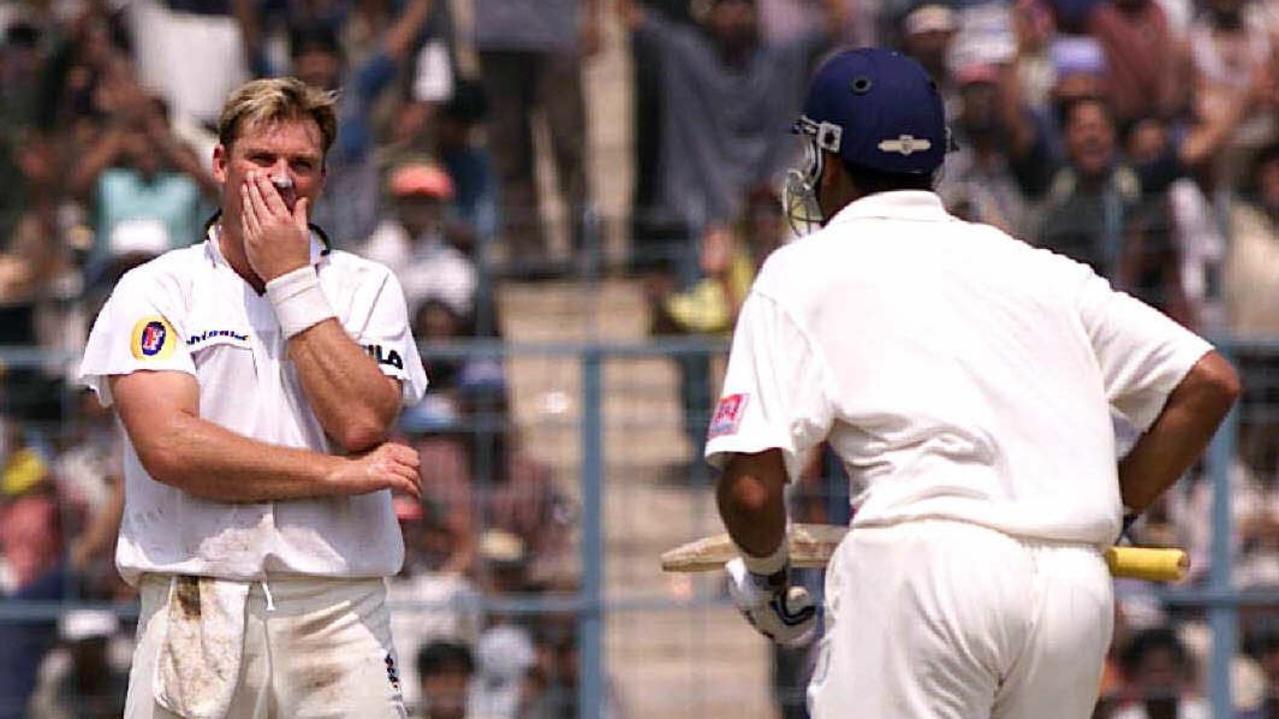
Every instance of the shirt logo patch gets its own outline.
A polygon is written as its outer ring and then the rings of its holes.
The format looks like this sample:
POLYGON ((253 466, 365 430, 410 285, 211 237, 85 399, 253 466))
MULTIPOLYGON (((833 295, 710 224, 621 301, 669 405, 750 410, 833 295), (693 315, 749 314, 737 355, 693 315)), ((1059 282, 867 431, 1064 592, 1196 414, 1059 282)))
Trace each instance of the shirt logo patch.
POLYGON ((735 434, 738 430, 749 395, 744 392, 723 397, 719 402, 709 426, 708 437, 713 438, 725 435, 735 434))
POLYGON ((399 370, 403 370, 404 364, 402 357, 395 349, 385 350, 381 344, 370 344, 364 346, 367 353, 380 365, 389 365, 399 370))
POLYGON ((173 329, 163 317, 156 315, 142 318, 135 324, 131 334, 130 349, 133 356, 138 360, 161 359, 166 358, 172 354, 176 341, 173 329))

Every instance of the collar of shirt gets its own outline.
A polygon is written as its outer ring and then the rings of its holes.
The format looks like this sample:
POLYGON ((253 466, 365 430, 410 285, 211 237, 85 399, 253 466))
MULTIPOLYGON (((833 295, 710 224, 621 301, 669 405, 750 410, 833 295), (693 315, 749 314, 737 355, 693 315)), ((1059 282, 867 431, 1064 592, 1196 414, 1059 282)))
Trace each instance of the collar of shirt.
POLYGON ((947 212, 939 196, 935 192, 918 190, 900 190, 872 194, 861 198, 849 204, 836 213, 826 227, 832 227, 855 220, 866 219, 887 219, 930 222, 953 221, 954 217, 947 212))
MULTIPOLYGON (((206 251, 215 265, 221 265, 230 266, 220 249, 221 227, 220 223, 214 223, 208 229, 206 237, 206 251)), ((325 245, 315 232, 310 231, 310 265, 317 266, 325 254, 325 245)))

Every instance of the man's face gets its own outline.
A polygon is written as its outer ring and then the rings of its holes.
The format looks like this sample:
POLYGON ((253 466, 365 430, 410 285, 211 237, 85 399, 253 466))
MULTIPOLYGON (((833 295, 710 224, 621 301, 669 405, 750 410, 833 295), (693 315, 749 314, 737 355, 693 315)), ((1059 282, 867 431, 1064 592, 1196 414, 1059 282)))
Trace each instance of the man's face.
POLYGON ((719 0, 714 6, 708 19, 708 25, 711 31, 719 41, 730 47, 740 47, 755 41, 758 30, 757 11, 753 0, 719 0))
POLYGON ((342 67, 340 57, 335 53, 321 49, 307 49, 293 59, 293 74, 307 84, 326 90, 336 90, 338 86, 342 67))
POLYGON ((1111 164, 1114 152, 1114 129, 1108 114, 1100 104, 1091 102, 1074 107, 1067 119, 1065 131, 1066 148, 1072 163, 1080 173, 1087 177, 1096 177, 1104 174, 1111 164))
POLYGON ((129 131, 124 140, 124 153, 128 160, 129 164, 146 178, 151 178, 160 170, 159 153, 155 152, 145 132, 138 127, 129 131))
POLYGON ((292 181, 293 192, 281 195, 291 212, 297 199, 306 198, 312 208, 322 189, 324 178, 322 133, 313 119, 261 123, 243 126, 229 148, 219 144, 214 151, 213 176, 221 187, 222 209, 229 220, 238 223, 241 211, 240 191, 250 171, 265 173, 270 178, 286 177, 292 181))
POLYGON ((413 239, 418 239, 421 234, 431 229, 438 229, 442 223, 443 211, 439 200, 433 197, 419 194, 397 197, 394 206, 397 217, 413 239))
MULTIPOLYGON (((1279 211, 1279 160, 1272 160, 1261 165, 1257 172, 1257 187, 1262 205, 1269 211, 1274 212, 1279 211)), ((1279 668, 1279 659, 1275 665, 1279 668)))
MULTIPOLYGON (((918 61, 933 74, 946 68, 946 58, 954 33, 950 31, 937 29, 914 33, 909 35, 905 38, 905 47, 906 53, 918 61)), ((940 82, 941 78, 935 78, 940 82)))
POLYGON ((466 716, 468 689, 470 677, 468 673, 459 669, 446 669, 434 674, 424 675, 421 679, 422 695, 426 701, 428 719, 462 719, 466 716))
POLYGON ((987 135, 995 131, 1000 126, 997 106, 998 88, 991 82, 973 82, 963 86, 960 93, 961 101, 959 124, 971 135, 987 135))

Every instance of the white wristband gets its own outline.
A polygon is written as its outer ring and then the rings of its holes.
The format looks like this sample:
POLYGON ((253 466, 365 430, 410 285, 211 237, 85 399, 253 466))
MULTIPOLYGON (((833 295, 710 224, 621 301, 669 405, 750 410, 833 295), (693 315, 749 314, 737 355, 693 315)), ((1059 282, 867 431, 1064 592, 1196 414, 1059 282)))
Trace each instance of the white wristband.
POLYGON ((739 546, 737 549, 748 571, 754 574, 768 576, 775 574, 785 568, 789 561, 789 538, 784 535, 778 548, 771 554, 765 557, 756 557, 749 554, 739 546))
POLYGON ((284 336, 288 339, 325 320, 336 316, 321 289, 317 272, 313 266, 308 265, 275 278, 265 284, 266 294, 273 307, 284 336))

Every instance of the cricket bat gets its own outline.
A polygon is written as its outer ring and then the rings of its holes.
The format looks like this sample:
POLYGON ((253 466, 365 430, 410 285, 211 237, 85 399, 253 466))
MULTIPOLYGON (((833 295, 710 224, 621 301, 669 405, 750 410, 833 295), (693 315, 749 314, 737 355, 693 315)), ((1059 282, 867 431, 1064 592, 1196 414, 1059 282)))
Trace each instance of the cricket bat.
MULTIPOLYGON (((1175 548, 1150 548, 1115 546, 1105 550, 1105 558, 1113 576, 1161 582, 1176 582, 1184 579, 1190 567, 1189 556, 1184 550, 1175 548)), ((662 571, 683 573, 713 571, 737 556, 737 551, 727 533, 702 538, 667 551, 661 555, 662 571)), ((792 566, 816 569, 825 566, 840 541, 848 531, 848 527, 822 524, 796 524, 791 526, 788 536, 792 566)))

